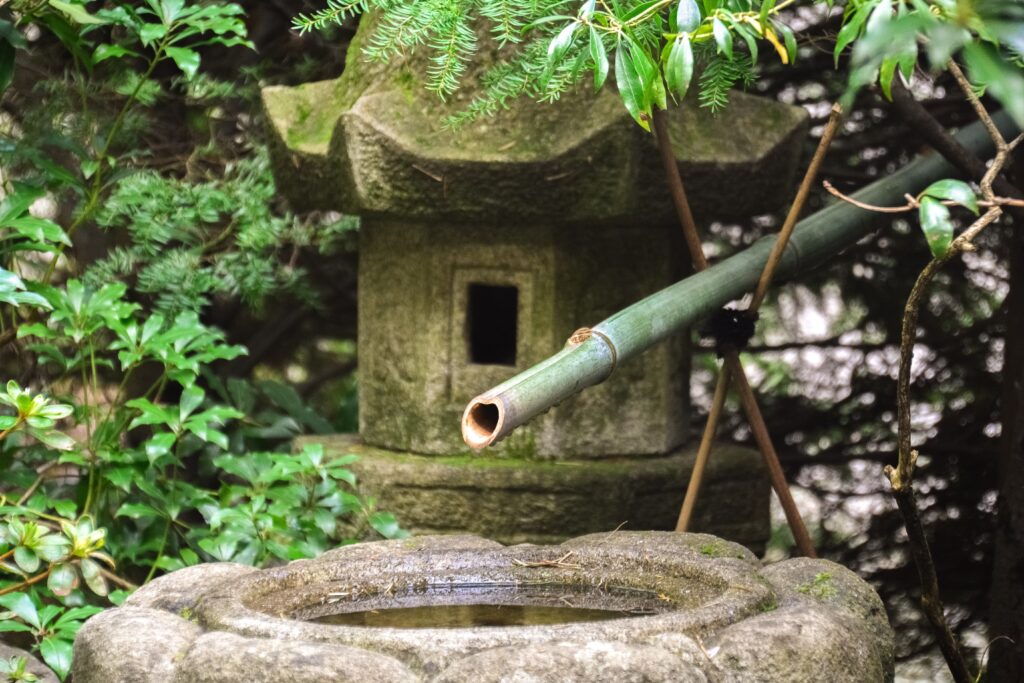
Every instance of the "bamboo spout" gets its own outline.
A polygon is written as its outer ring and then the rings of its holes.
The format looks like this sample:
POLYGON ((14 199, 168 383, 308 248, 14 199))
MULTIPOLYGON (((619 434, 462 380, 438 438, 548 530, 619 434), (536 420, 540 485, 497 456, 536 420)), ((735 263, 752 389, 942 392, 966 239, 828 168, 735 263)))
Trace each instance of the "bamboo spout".
POLYGON ((479 450, 495 442, 501 433, 504 421, 504 413, 500 404, 492 399, 488 399, 480 397, 470 402, 465 409, 462 421, 462 431, 464 440, 471 448, 479 450))
MULTIPOLYGON (((744 251, 621 310, 594 327, 582 342, 570 344, 554 355, 471 400, 462 417, 462 436, 469 447, 478 450, 497 442, 519 426, 584 389, 604 381, 621 364, 669 336, 675 334, 754 288, 771 250, 775 236, 760 239, 744 251)), ((892 219, 839 201, 800 222, 794 231, 777 270, 777 278, 791 278, 822 263, 892 219)), ((958 172, 938 155, 924 156, 853 195, 856 200, 875 205, 904 205, 906 193, 916 193, 938 179, 959 176, 958 172)), ((956 138, 980 157, 990 156, 994 144, 980 121, 963 129, 956 138)), ((1007 115, 993 117, 1003 131, 1017 130, 1007 115)))

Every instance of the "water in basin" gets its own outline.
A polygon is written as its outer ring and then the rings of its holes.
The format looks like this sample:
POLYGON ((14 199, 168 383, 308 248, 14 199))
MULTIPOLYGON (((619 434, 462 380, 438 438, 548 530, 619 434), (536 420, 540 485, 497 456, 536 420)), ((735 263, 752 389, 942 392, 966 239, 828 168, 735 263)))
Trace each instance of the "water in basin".
POLYGON ((641 616, 664 611, 667 606, 653 592, 622 588, 595 589, 561 584, 446 584, 441 586, 431 586, 424 590, 369 600, 337 601, 319 610, 311 610, 300 617, 315 623, 349 626, 403 628, 456 628, 543 625, 601 621, 641 616))

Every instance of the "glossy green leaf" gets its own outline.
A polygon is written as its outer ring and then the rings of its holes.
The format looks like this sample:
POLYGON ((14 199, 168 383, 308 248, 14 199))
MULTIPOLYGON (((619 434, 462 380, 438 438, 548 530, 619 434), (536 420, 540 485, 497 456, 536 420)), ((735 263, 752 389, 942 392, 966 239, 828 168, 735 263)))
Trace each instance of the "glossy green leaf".
POLYGON ((61 639, 54 637, 47 637, 42 640, 39 647, 41 655, 44 661, 58 676, 62 681, 66 679, 70 671, 72 659, 72 644, 70 641, 61 639))
POLYGON ((571 45, 574 36, 579 24, 574 21, 562 29, 552 41, 548 44, 547 54, 549 66, 557 64, 565 54, 571 45))
POLYGON ((74 566, 69 563, 63 563, 52 566, 47 582, 48 588, 56 595, 60 597, 65 597, 71 594, 74 589, 78 587, 78 574, 74 566))
POLYGON ((724 54, 730 61, 733 57, 733 40, 730 31, 720 19, 715 17, 712 24, 713 30, 713 34, 717 47, 718 54, 724 54))
POLYGON ((188 48, 170 47, 166 49, 167 55, 171 58, 188 79, 194 78, 200 65, 200 54, 196 51, 188 48))
POLYGON ((780 22, 776 22, 776 26, 778 30, 783 36, 785 45, 789 58, 789 64, 793 64, 795 62, 797 55, 797 42, 794 33, 787 25, 780 22))
POLYGON ((38 430, 34 429, 29 429, 29 434, 50 448, 57 450, 72 450, 76 443, 72 438, 61 432, 49 429, 38 430))
POLYGON ((390 513, 376 512, 370 516, 369 523, 380 534, 385 538, 400 538, 408 534, 400 526, 394 516, 390 513))
POLYGON ((89 13, 82 5, 62 0, 48 0, 48 4, 64 13, 76 23, 86 25, 101 25, 107 23, 106 21, 89 13))
POLYGON ((891 90, 892 86, 892 82, 895 76, 898 64, 898 59, 894 56, 890 56, 883 60, 880 68, 879 79, 879 84, 886 100, 892 101, 892 95, 891 90))
POLYGON ((140 28, 139 33, 140 39, 144 45, 148 46, 164 38, 167 32, 167 27, 161 23, 146 23, 140 28))
POLYGON ((129 503, 125 502, 117 511, 116 516, 120 517, 124 516, 134 519, 159 518, 164 516, 151 506, 140 503, 129 503))
MULTIPOLYGON (((62 536, 55 534, 49 534, 40 539, 34 549, 41 559, 49 563, 56 562, 64 558, 68 551, 69 545, 67 539, 62 536)), ((54 501, 55 508, 59 503, 70 502, 70 510, 65 510, 73 514, 77 506, 71 501, 54 501)))
POLYGON ((650 131, 651 113, 651 106, 645 95, 645 88, 634 62, 629 53, 630 49, 626 44, 620 43, 616 51, 616 57, 615 68, 616 82, 621 99, 634 120, 645 130, 650 131))
POLYGON ((85 558, 80 561, 80 566, 81 572, 86 584, 95 595, 104 596, 109 592, 108 585, 102 573, 101 567, 93 560, 89 558, 85 558))
POLYGON ((0 633, 7 632, 17 632, 32 633, 34 629, 20 622, 9 619, 0 620, 0 633))
POLYGON ((951 179, 944 179, 931 184, 921 193, 922 197, 930 197, 940 200, 952 201, 968 209, 977 216, 980 212, 977 196, 969 184, 962 181, 951 179))
POLYGON ((36 606, 27 593, 16 592, 4 595, 0 595, 0 606, 9 611, 25 622, 37 628, 41 628, 41 624, 36 606))
POLYGON ((925 196, 920 202, 919 215, 921 226, 932 254, 937 258, 944 256, 948 251, 953 239, 954 229, 950 214, 949 209, 937 200, 925 196))
POLYGON ((870 13, 871 3, 863 3, 843 25, 837 36, 834 51, 834 56, 835 66, 838 68, 839 59, 844 49, 852 43, 859 35, 870 13))
POLYGON ((602 40, 597 30, 592 25, 590 28, 590 44, 589 46, 591 57, 594 63, 594 88, 600 90, 606 82, 610 67, 609 60, 602 40))
POLYGON ((691 43, 688 34, 682 32, 674 42, 665 67, 665 74, 668 88, 679 101, 684 99, 691 83, 694 69, 694 57, 691 43))
POLYGON ((14 557, 15 563, 21 570, 27 574, 33 574, 38 571, 41 563, 40 559, 34 551, 29 548, 22 546, 15 548, 14 557))
POLYGON ((762 28, 762 32, 764 32, 764 27, 769 26, 769 18, 773 9, 774 9, 777 0, 763 0, 761 6, 758 19, 758 23, 762 28))
POLYGON ((121 45, 114 44, 102 43, 96 47, 93 53, 93 61, 97 64, 110 59, 117 59, 128 56, 135 57, 141 57, 138 53, 127 48, 121 45))
POLYGON ((624 24, 630 21, 654 7, 661 0, 644 0, 631 8, 619 17, 619 21, 624 24))
POLYGON ((702 22, 702 17, 701 12, 696 0, 680 0, 679 4, 676 11, 676 19, 677 31, 684 33, 691 33, 699 27, 702 22))
POLYGON ((192 386, 183 390, 180 401, 179 419, 183 421, 191 415, 203 402, 205 395, 205 391, 201 388, 197 386, 192 386))

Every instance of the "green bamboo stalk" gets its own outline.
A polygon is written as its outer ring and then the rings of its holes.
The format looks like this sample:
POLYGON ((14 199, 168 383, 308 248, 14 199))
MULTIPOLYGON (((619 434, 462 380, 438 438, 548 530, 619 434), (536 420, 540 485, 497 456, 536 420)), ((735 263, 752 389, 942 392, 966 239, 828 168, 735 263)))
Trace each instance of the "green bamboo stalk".
MULTIPOLYGON (((729 302, 753 290, 777 236, 763 237, 747 249, 705 270, 655 293, 609 317, 590 330, 575 334, 563 350, 471 400, 463 414, 462 431, 465 442, 476 450, 495 443, 521 425, 586 388, 604 381, 623 363, 671 335, 680 332, 729 302)), ((838 201, 797 224, 777 270, 777 279, 790 279, 821 264, 893 218, 889 215, 864 210, 838 201)), ((859 201, 880 206, 905 204, 905 193, 918 193, 933 181, 959 175, 956 169, 936 154, 920 158, 853 195, 859 201)), ((994 152, 992 140, 980 122, 964 128, 955 138, 979 157, 986 158, 994 152)), ((1002 114, 993 117, 1009 138, 1015 129, 1008 116, 1002 114)))

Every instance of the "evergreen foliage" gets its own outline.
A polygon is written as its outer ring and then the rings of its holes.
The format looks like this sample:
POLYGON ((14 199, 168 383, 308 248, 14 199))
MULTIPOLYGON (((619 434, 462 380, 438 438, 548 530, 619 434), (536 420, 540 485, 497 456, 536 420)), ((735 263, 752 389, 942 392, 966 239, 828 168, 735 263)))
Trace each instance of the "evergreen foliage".
POLYGON ((236 297, 257 310, 271 295, 290 294, 312 305, 320 304, 314 292, 306 284, 302 268, 287 266, 294 249, 312 244, 327 250, 339 235, 355 227, 355 219, 345 217, 328 221, 302 221, 290 215, 273 213, 275 192, 265 148, 259 147, 250 156, 229 164, 224 174, 204 182, 194 182, 145 171, 124 178, 96 215, 96 224, 110 231, 126 231, 131 243, 113 248, 83 273, 84 282, 99 287, 103 282, 120 281, 132 282, 134 291, 153 301, 154 310, 172 317, 185 310, 201 312, 216 295, 236 297))
MULTIPOLYGON (((459 89, 468 63, 480 47, 477 26, 482 24, 500 45, 519 44, 489 70, 482 94, 447 122, 454 126, 497 112, 519 95, 550 102, 578 84, 585 72, 593 71, 598 89, 604 84, 612 62, 619 95, 639 125, 648 129, 652 107, 666 107, 668 95, 682 100, 690 86, 695 58, 705 63, 699 82, 701 106, 717 111, 727 105, 729 88, 752 83, 761 51, 758 43, 767 43, 784 65, 797 59, 797 39, 781 13, 798 0, 584 0, 417 0, 401 3, 393 0, 331 1, 322 11, 295 17, 294 27, 302 32, 323 28, 372 10, 381 16, 364 54, 370 59, 387 60, 405 50, 426 47, 431 56, 425 85, 443 98, 459 89)), ((1024 124, 1024 78, 1020 61, 1024 43, 1019 27, 1024 10, 1016 0, 992 0, 970 3, 942 0, 898 2, 891 0, 851 0, 844 6, 844 24, 835 44, 836 61, 847 47, 856 44, 846 102, 863 86, 878 81, 887 96, 897 70, 910 80, 923 52, 931 69, 943 69, 948 58, 961 50, 973 77, 1024 124)), ((831 9, 834 0, 813 0, 831 9)))

